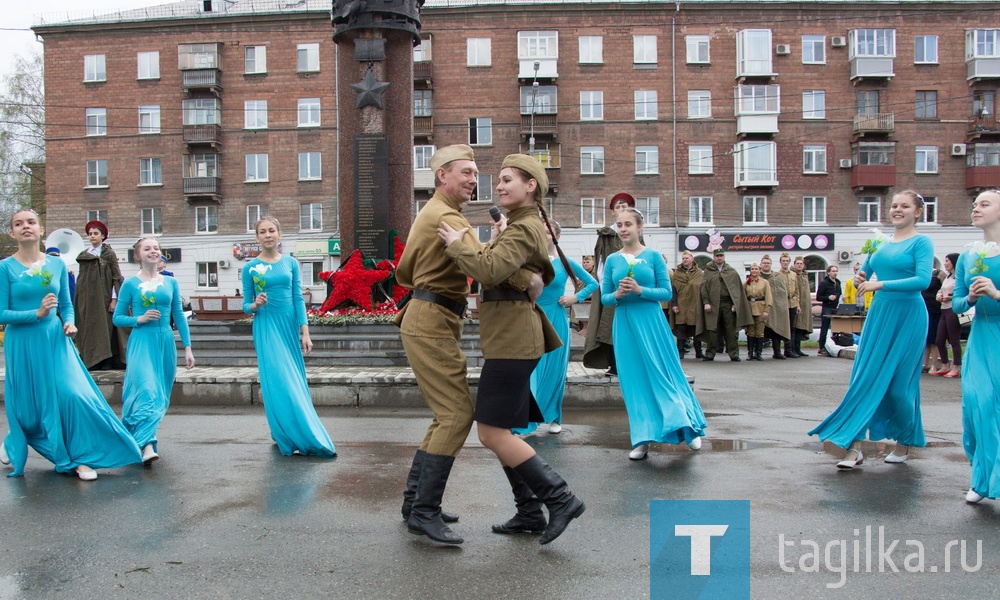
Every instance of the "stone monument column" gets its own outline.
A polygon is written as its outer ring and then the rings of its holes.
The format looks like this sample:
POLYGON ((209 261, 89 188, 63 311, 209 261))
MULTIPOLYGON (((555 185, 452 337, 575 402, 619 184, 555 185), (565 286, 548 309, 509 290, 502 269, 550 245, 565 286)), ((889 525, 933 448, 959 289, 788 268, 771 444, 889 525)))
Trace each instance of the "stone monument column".
POLYGON ((368 259, 394 258, 388 231, 394 229, 405 240, 412 222, 413 188, 413 117, 413 47, 419 43, 419 10, 424 0, 334 0, 332 13, 333 39, 339 48, 337 77, 339 128, 338 136, 340 177, 338 182, 341 246, 343 257, 359 247, 368 259))

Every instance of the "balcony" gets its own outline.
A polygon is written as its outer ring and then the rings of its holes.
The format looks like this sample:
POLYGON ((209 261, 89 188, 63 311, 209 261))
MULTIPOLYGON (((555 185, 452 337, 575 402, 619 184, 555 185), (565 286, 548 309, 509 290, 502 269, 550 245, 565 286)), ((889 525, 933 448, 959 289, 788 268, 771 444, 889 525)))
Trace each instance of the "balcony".
POLYGON ((854 117, 854 134, 858 135, 873 134, 888 134, 894 132, 894 113, 876 113, 874 114, 859 114, 854 117))
POLYGON ((190 145, 208 145, 214 147, 218 147, 221 143, 222 129, 220 125, 210 124, 204 124, 200 125, 184 125, 182 136, 183 142, 190 145))
POLYGON ((851 170, 851 187, 856 189, 861 188, 883 188, 894 187, 896 184, 896 165, 854 165, 851 170))
POLYGON ((855 56, 850 59, 851 75, 851 80, 854 81, 864 79, 889 79, 894 77, 894 57, 888 56, 855 56))
POLYGON ((970 142, 984 136, 993 136, 1000 135, 1000 127, 995 116, 984 116, 970 117, 968 121, 967 136, 970 142))
POLYGON ((558 121, 557 114, 553 113, 546 114, 535 114, 532 127, 532 115, 521 114, 521 135, 528 137, 533 133, 537 136, 542 135, 556 137, 558 133, 558 121))
POLYGON ((754 134, 773 134, 778 133, 778 115, 755 114, 753 115, 737 115, 737 135, 754 134))
POLYGON ((186 70, 182 72, 182 85, 185 92, 208 91, 218 96, 222 89, 221 80, 222 70, 214 69, 205 69, 203 70, 186 70))
POLYGON ((429 139, 433 137, 433 116, 415 116, 413 120, 413 135, 416 137, 425 137, 429 139))
POLYGON ((431 85, 433 78, 433 63, 430 61, 413 62, 413 78, 415 83, 418 82, 429 87, 431 85))
POLYGON ((434 191, 434 171, 428 168, 426 169, 414 169, 413 174, 413 184, 414 190, 419 190, 434 191))
POLYGON ((971 166, 966 168, 966 189, 971 192, 979 192, 988 189, 996 189, 1000 188, 1000 166, 971 166))
POLYGON ((189 200, 201 198, 207 198, 217 200, 221 200, 220 189, 221 191, 221 178, 217 177, 184 177, 183 182, 185 198, 189 200))
POLYGON ((995 79, 1000 78, 1000 57, 987 57, 985 58, 973 58, 967 59, 967 81, 976 81, 986 79, 995 79))
POLYGON ((530 82, 537 78, 539 80, 554 80, 558 78, 557 65, 557 58, 553 57, 547 58, 522 58, 518 60, 519 67, 518 74, 518 78, 523 81, 530 82), (538 68, 537 73, 534 69, 537 62, 538 68))

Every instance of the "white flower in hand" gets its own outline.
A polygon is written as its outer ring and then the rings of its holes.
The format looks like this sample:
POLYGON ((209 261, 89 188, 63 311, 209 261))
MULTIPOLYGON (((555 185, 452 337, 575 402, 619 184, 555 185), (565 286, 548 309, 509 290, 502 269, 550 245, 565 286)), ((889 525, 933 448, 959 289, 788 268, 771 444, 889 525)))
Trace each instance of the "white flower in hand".
POLYGON ((157 277, 148 281, 139 284, 139 290, 143 295, 155 292, 163 283, 163 276, 157 276, 157 277))

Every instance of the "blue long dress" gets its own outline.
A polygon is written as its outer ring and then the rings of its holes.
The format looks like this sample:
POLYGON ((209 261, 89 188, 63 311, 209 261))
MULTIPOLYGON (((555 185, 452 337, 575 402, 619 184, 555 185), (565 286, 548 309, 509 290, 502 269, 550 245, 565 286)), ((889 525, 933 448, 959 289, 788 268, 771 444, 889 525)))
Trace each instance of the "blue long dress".
POLYGON ((178 283, 174 277, 160 277, 145 283, 138 277, 132 277, 124 282, 118 294, 119 298, 113 318, 115 326, 132 328, 127 347, 127 366, 123 386, 123 422, 141 449, 151 443, 155 452, 158 445, 156 434, 159 425, 167 411, 177 368, 177 351, 171 321, 172 315, 184 347, 190 346, 189 328, 183 312, 181 295, 178 283), (154 308, 162 314, 158 320, 139 323, 138 318, 154 308))
POLYGON ((893 439, 899 444, 921 447, 926 445, 920 410, 920 381, 922 358, 928 326, 928 314, 920 292, 929 285, 933 264, 933 247, 931 239, 924 235, 916 235, 900 242, 885 241, 866 260, 861 269, 871 280, 873 273, 884 287, 875 293, 869 310, 853 365, 847 393, 838 407, 821 423, 808 433, 847 449, 852 443, 867 438, 872 440, 893 439))
POLYGON ((703 436, 707 426, 703 412, 681 367, 675 340, 664 315, 660 302, 668 302, 672 297, 672 289, 665 263, 659 253, 648 248, 635 257, 638 261, 633 268, 633 278, 642 289, 641 295, 630 294, 618 301, 613 294, 621 281, 628 273, 630 266, 620 250, 606 260, 602 283, 602 304, 616 306, 612 332, 617 370, 629 419, 632 448, 655 441, 673 444, 690 443, 694 438, 703 436))
MULTIPOLYGON (((566 284, 569 277, 561 260, 556 256, 552 261, 555 277, 543 290, 536 303, 542 310, 558 334, 563 343, 561 347, 553 351, 543 354, 530 377, 530 389, 545 421, 561 423, 562 409, 570 351, 570 329, 567 308, 560 305, 558 301, 566 292, 566 284)), ((567 259, 577 278, 584 283, 584 287, 575 294, 577 303, 587 300, 598 288, 598 282, 580 265, 571 259, 567 259)), ((517 434, 525 434, 533 431, 538 427, 539 423, 529 423, 527 428, 512 430, 517 434)))
MULTIPOLYGON (((963 445, 971 466, 971 489, 984 497, 1000 498, 1000 367, 995 354, 1000 345, 1000 302, 987 297, 979 297, 975 304, 975 312, 962 365, 963 419, 963 445)), ((956 283, 952 307, 957 314, 969 310, 968 296, 969 288, 975 275, 971 273, 977 256, 969 251, 960 257, 956 271, 956 283)), ((990 278, 1000 289, 1000 255, 983 259, 987 271, 976 274, 990 278)))
POLYGON ((5 325, 4 348, 6 374, 4 386, 6 415, 10 428, 4 443, 14 471, 8 477, 23 475, 29 445, 53 464, 57 472, 69 473, 81 465, 97 468, 111 468, 141 462, 141 452, 132 437, 112 410, 84 366, 72 340, 63 333, 63 323, 74 323, 75 316, 69 294, 68 275, 64 264, 59 258, 49 257, 27 268, 12 256, 0 261, 0 324, 5 325), (53 310, 44 318, 38 320, 36 313, 44 297, 52 292, 58 297, 58 310, 53 310))
POLYGON ((332 457, 336 454, 335 446, 319 418, 311 399, 300 342, 300 326, 308 323, 302 294, 298 262, 288 257, 281 257, 276 263, 268 263, 256 258, 244 267, 242 275, 245 313, 252 314, 251 306, 257 292, 267 293, 267 304, 258 309, 253 320, 253 337, 258 360, 259 376, 266 415, 272 437, 283 455, 291 455, 296 451, 304 455, 332 457))

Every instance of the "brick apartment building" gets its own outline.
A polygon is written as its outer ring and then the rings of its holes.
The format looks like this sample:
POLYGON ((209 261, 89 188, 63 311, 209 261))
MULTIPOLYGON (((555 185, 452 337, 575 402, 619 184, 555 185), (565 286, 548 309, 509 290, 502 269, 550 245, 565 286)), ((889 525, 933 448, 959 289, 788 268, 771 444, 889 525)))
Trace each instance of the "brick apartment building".
MULTIPOLYGON (((433 179, 427 165, 434 148, 453 143, 473 143, 482 175, 477 201, 466 208, 472 222, 485 227, 499 165, 506 153, 531 151, 550 167, 550 212, 564 227, 563 244, 573 257, 591 252, 595 228, 608 221, 607 200, 619 190, 633 193, 647 217, 646 240, 672 263, 684 247, 703 252, 709 227, 724 233, 732 265, 748 263, 765 252, 805 254, 811 271, 854 261, 871 227, 889 226, 882 213, 893 192, 912 187, 928 200, 924 230, 934 237, 938 256, 958 250, 975 234, 969 226, 970 199, 980 190, 1000 186, 1000 132, 995 119, 1000 75, 1000 11, 995 3, 957 0, 877 2, 657 2, 427 0, 422 10, 422 44, 414 50, 414 211, 428 198, 433 179)), ((284 248, 304 262, 304 279, 339 263, 329 240, 338 238, 335 56, 328 2, 272 0, 183 2, 82 20, 41 21, 34 29, 45 41, 48 227, 79 227, 91 217, 108 219, 116 247, 123 248, 143 232, 162 235, 162 246, 182 249, 174 270, 193 294, 230 293, 238 286, 239 247, 254 240, 249 228, 259 214, 275 214, 285 226, 284 248)))

